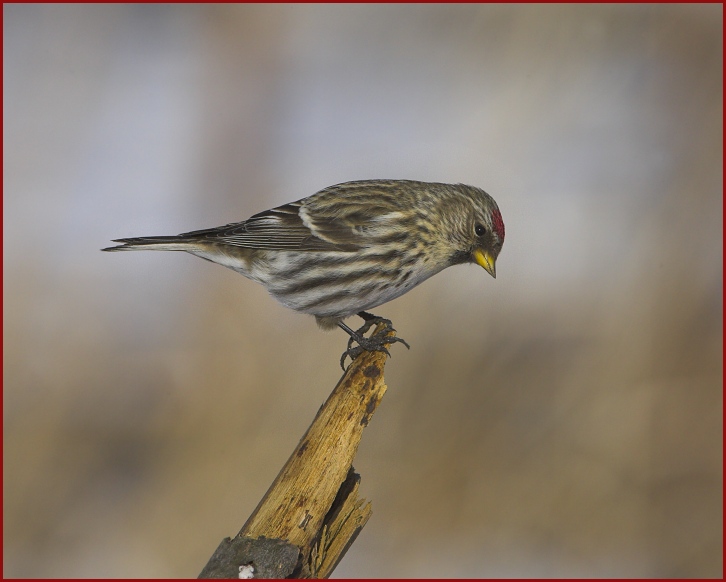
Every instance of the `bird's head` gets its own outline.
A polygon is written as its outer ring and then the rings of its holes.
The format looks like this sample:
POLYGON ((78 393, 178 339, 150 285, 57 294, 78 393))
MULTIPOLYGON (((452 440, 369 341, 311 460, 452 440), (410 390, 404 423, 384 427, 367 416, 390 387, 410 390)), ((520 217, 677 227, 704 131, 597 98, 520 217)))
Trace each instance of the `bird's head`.
POLYGON ((494 199, 481 189, 457 184, 458 193, 465 195, 459 199, 451 206, 456 209, 449 215, 456 218, 452 221, 450 230, 456 249, 452 263, 475 263, 481 266, 492 276, 496 277, 495 263, 504 243, 505 231, 502 216, 494 199))

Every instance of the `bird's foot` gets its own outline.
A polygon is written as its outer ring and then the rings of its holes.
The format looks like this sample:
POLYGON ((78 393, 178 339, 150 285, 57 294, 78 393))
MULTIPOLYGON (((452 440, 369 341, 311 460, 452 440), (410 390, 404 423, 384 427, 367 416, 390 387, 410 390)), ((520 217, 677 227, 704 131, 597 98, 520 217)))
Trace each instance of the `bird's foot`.
POLYGON ((360 328, 354 331, 341 323, 340 325, 350 336, 348 341, 347 350, 342 354, 340 362, 342 368, 345 370, 345 361, 346 357, 350 357, 352 362, 364 351, 374 352, 375 351, 382 352, 390 357, 390 353, 385 346, 387 344, 402 343, 410 350, 410 346, 403 338, 387 335, 391 331, 396 331, 392 326, 392 321, 374 315, 363 311, 357 314, 366 322, 360 328), (379 324, 384 324, 383 328, 369 337, 364 336, 372 326, 379 324), (359 344, 354 347, 354 343, 359 344))

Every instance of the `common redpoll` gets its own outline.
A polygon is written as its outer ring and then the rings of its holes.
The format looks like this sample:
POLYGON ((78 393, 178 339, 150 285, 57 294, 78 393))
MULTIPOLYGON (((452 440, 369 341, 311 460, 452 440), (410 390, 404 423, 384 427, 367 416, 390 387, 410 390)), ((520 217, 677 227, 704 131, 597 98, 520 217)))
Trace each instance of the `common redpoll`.
POLYGON ((185 251, 229 268, 263 285, 274 298, 293 310, 314 315, 320 327, 328 330, 338 325, 350 335, 349 352, 352 358, 363 349, 387 352, 383 344, 403 339, 385 337, 386 333, 367 338, 363 335, 372 324, 383 320, 365 312, 403 294, 441 270, 456 264, 477 263, 495 278, 495 262, 502 248, 505 232, 501 214, 494 199, 481 189, 471 186, 401 180, 363 180, 330 186, 309 197, 259 213, 242 222, 177 235, 116 239, 121 245, 104 249, 108 251, 133 250, 162 250, 185 251), (359 331, 353 331, 342 320, 357 313, 367 322, 359 331), (353 340, 361 346, 350 353, 353 340))

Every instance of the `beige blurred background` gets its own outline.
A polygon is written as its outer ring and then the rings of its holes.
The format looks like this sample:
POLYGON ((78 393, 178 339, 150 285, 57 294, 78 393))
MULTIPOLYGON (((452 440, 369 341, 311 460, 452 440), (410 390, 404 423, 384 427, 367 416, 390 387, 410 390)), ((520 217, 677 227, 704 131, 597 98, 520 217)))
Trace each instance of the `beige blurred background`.
POLYGON ((413 349, 395 346, 385 372, 389 391, 365 434, 354 466, 362 475, 362 494, 373 502, 374 515, 335 573, 339 577, 539 577, 572 576, 720 577, 722 573, 723 41, 721 5, 592 5, 586 6, 394 5, 4 5, 4 576, 194 577, 224 537, 234 535, 250 514, 341 374, 337 362, 347 338, 277 304, 260 287, 225 269, 181 253, 100 253, 113 237, 175 233, 225 224, 349 179, 394 178, 471 183, 490 191, 502 209, 508 234, 494 281, 479 267, 453 267, 376 312, 391 318, 413 349))

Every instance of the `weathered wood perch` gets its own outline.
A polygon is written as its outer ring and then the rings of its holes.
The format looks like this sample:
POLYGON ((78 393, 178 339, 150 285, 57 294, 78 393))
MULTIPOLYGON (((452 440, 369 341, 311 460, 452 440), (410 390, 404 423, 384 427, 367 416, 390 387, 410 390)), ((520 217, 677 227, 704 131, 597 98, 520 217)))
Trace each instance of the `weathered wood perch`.
MULTIPOLYGON (((328 578, 371 515, 371 504, 358 496, 360 477, 351 466, 363 432, 386 390, 383 373, 386 355, 378 352, 363 352, 349 367, 317 414, 313 422, 263 498, 235 538, 224 538, 198 578, 328 578)), ((382 332, 383 326, 379 325, 374 333, 382 332)))

